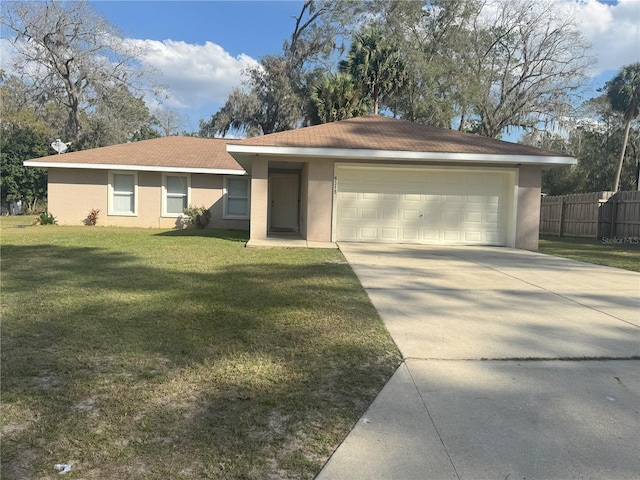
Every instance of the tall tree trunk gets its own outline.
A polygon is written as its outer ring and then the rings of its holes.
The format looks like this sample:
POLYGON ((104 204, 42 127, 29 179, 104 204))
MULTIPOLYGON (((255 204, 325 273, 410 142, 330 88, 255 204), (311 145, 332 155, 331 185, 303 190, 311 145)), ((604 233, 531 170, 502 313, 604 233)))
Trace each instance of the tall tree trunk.
POLYGON ((626 123, 624 136, 623 141, 623 145, 621 151, 617 172, 614 186, 613 191, 617 192, 619 188, 620 180, 624 157, 628 141, 629 134, 631 122, 630 118, 626 123))
POLYGON ((380 88, 379 90, 378 84, 375 84, 373 88, 372 98, 374 103, 374 115, 378 115, 379 105, 379 94, 380 88))

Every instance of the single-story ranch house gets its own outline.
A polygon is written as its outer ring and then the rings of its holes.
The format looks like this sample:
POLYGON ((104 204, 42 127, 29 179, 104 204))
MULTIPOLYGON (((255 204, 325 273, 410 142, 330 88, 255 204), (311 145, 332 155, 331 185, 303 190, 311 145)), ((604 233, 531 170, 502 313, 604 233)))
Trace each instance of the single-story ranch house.
POLYGON ((91 209, 101 209, 100 225, 152 227, 172 227, 180 224, 183 211, 188 205, 207 206, 212 212, 212 228, 250 229, 249 245, 283 233, 296 234, 309 242, 382 242, 492 245, 537 250, 538 240, 542 168, 576 164, 575 158, 539 149, 451 130, 425 126, 378 115, 374 115, 240 140, 168 137, 28 160, 24 165, 48 168, 49 210, 61 224, 81 224, 91 209))

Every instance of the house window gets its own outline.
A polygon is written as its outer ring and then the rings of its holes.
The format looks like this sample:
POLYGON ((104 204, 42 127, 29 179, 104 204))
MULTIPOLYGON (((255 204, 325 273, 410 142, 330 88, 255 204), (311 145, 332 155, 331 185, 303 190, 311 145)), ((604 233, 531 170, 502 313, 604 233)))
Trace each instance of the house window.
POLYGON ((109 172, 109 188, 108 211, 108 215, 133 216, 137 216, 137 172, 109 172))
POLYGON ((190 189, 190 175, 163 174, 163 216, 176 217, 180 216, 189 205, 190 189))
POLYGON ((250 179, 245 177, 225 177, 224 208, 224 218, 235 219, 244 219, 249 218, 249 205, 250 179))

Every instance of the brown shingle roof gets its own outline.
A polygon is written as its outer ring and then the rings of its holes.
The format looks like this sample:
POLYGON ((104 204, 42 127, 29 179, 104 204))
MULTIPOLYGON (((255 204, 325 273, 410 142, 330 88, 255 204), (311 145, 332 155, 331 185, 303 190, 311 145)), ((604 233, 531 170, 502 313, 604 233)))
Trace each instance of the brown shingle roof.
POLYGON ((66 163, 70 164, 127 165, 150 167, 190 168, 235 170, 242 171, 242 167, 226 152, 226 145, 230 141, 222 139, 206 139, 202 138, 170 136, 130 143, 116 145, 44 157, 31 160, 35 162, 66 163))
POLYGON ((552 156, 557 157, 566 155, 548 151, 529 146, 507 142, 452 130, 427 126, 378 115, 370 115, 326 124, 250 138, 234 143, 249 146, 354 149, 419 152, 456 153, 511 155, 552 156))

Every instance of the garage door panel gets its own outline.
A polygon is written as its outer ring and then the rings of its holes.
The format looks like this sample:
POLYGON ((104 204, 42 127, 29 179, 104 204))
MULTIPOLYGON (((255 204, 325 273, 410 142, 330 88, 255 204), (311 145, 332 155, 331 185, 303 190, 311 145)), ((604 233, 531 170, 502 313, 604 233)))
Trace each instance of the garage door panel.
POLYGON ((383 227, 382 229, 381 227, 381 236, 383 240, 398 240, 401 238, 400 235, 400 229, 396 228, 383 227))
POLYGON ((482 222, 482 218, 483 216, 481 211, 469 211, 465 212, 465 222, 468 224, 472 223, 481 224, 482 222))
POLYGON ((468 230, 464 232, 464 241, 470 243, 478 243, 482 242, 483 237, 482 232, 478 231, 474 231, 468 230))
POLYGON ((357 208, 349 207, 340 207, 339 217, 343 219, 357 219, 358 217, 358 210, 357 208))
POLYGON ((492 231, 494 232, 489 231, 485 232, 486 239, 486 243, 493 244, 500 242, 503 237, 506 231, 502 230, 500 231, 492 231))
POLYGON ((454 227, 459 226, 462 222, 462 213, 464 212, 459 211, 445 210, 442 219, 442 224, 447 227, 454 227))
POLYGON ((419 241, 420 237, 419 234, 419 229, 417 228, 413 229, 409 228, 403 228, 402 231, 402 240, 405 241, 415 242, 419 241))
POLYGON ((440 230, 424 229, 421 233, 421 237, 422 243, 441 243, 440 238, 440 230))
POLYGON ((510 177, 507 173, 451 169, 437 169, 426 167, 422 169, 350 167, 339 166, 337 170, 338 180, 338 189, 336 197, 336 236, 338 241, 366 241, 420 243, 481 244, 502 245, 506 243, 508 196, 510 177))
POLYGON ((461 232, 458 230, 445 230, 444 232, 443 239, 445 242, 456 243, 460 243, 461 241, 461 232))
POLYGON ((383 214, 382 217, 385 220, 395 220, 399 219, 399 210, 397 209, 387 209, 383 208, 382 211, 383 214))
POLYGON ((407 221, 414 221, 418 220, 421 216, 421 211, 417 210, 403 209, 402 212, 402 220, 407 221))
POLYGON ((485 219, 484 223, 487 224, 497 224, 498 222, 498 212, 486 212, 484 213, 485 219))
POLYGON ((338 226, 338 236, 344 240, 349 241, 358 241, 358 236, 357 227, 351 226, 338 226))
POLYGON ((361 236, 361 238, 365 240, 373 240, 375 241, 378 237, 378 228, 374 227, 362 227, 359 229, 361 236))
POLYGON ((361 210, 361 218, 366 219, 374 219, 374 220, 378 218, 379 210, 375 208, 364 208, 362 209, 361 210))
POLYGON ((362 196, 363 200, 367 200, 378 201, 380 195, 377 193, 366 192, 362 194, 362 196))

